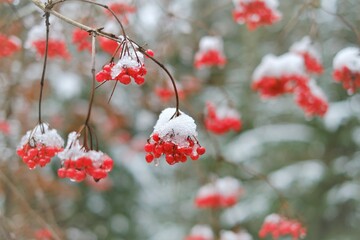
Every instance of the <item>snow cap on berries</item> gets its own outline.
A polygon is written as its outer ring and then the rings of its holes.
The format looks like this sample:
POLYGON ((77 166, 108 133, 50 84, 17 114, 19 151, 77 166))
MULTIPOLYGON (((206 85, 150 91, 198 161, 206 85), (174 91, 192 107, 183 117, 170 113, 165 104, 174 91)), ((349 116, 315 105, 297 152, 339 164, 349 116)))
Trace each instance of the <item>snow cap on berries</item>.
POLYGON ((200 68, 205 66, 208 67, 214 66, 218 66, 222 67, 226 63, 226 59, 223 52, 223 41, 221 37, 217 36, 206 36, 202 37, 199 43, 199 50, 195 55, 195 61, 194 63, 196 68, 200 68))
POLYGON ((261 62, 257 67, 254 72, 252 77, 255 82, 260 80, 264 77, 270 76, 271 77, 280 77, 286 75, 298 75, 302 76, 305 75, 304 61, 303 61, 302 57, 296 54, 292 53, 287 53, 277 57, 277 56, 270 54, 264 56, 261 62))
POLYGON ((170 141, 174 143, 180 147, 184 146, 188 146, 188 142, 186 140, 188 136, 192 136, 196 137, 198 134, 196 130, 196 125, 194 119, 184 113, 180 111, 180 115, 176 117, 172 118, 175 113, 176 109, 174 108, 168 108, 163 110, 159 116, 159 118, 154 127, 153 133, 157 133, 160 137, 166 141, 170 141), (173 132, 173 136, 168 134, 173 132))
POLYGON ((220 240, 250 240, 254 239, 252 237, 247 231, 243 230, 235 233, 235 232, 223 230, 223 231, 220 232, 220 240))
POLYGON ((333 63, 333 68, 336 69, 340 69, 344 67, 346 67, 351 71, 360 73, 360 49, 355 47, 348 47, 339 51, 334 58, 333 63))
POLYGON ((191 230, 190 234, 184 239, 186 240, 214 240, 214 234, 211 228, 207 225, 202 225, 198 224, 200 225, 195 225, 191 230))
POLYGON ((64 141, 59 134, 58 134, 56 129, 50 129, 48 124, 44 123, 38 125, 32 130, 27 131, 27 132, 21 139, 19 147, 21 147, 29 143, 31 144, 29 145, 35 145, 38 143, 43 144, 47 146, 52 147, 62 148, 64 145, 64 141))

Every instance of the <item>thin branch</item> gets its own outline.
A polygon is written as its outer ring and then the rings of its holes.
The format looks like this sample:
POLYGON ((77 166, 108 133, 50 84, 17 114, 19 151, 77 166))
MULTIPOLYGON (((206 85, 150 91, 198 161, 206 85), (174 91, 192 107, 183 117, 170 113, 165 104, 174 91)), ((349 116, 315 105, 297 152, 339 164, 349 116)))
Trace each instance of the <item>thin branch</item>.
POLYGON ((45 51, 43 67, 40 84, 40 91, 39 102, 38 119, 39 125, 40 123, 42 133, 44 133, 44 130, 42 126, 41 112, 41 108, 43 92, 44 85, 45 79, 46 65, 47 67, 48 50, 49 32, 50 23, 49 20, 50 14, 47 12, 45 12, 45 16, 46 34, 45 51))
POLYGON ((91 66, 92 82, 92 86, 89 105, 87 116, 85 121, 85 125, 88 125, 89 120, 91 115, 91 113, 95 92, 95 61, 96 47, 95 43, 96 39, 96 35, 95 32, 91 32, 92 40, 92 47, 91 62, 91 66))
POLYGON ((169 71, 163 64, 153 57, 148 54, 147 54, 145 49, 139 46, 138 49, 138 50, 149 58, 154 62, 161 68, 164 70, 169 77, 172 83, 174 89, 176 101, 176 110, 174 114, 171 118, 171 119, 180 115, 179 106, 179 97, 178 92, 175 81, 173 77, 169 71))

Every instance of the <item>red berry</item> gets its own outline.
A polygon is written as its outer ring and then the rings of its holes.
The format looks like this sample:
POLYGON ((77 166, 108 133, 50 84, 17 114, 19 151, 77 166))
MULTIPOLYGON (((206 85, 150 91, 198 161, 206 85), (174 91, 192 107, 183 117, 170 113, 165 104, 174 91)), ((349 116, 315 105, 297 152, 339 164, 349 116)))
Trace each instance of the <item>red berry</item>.
POLYGON ((149 153, 147 154, 146 154, 145 158, 148 163, 151 163, 154 159, 154 155, 153 155, 149 153))
POLYGON ((197 150, 196 150, 199 155, 203 155, 206 151, 207 150, 203 147, 198 147, 197 150))
POLYGON ((58 177, 63 178, 67 177, 66 176, 66 170, 64 168, 60 168, 60 170, 59 168, 57 172, 58 176, 58 177))
POLYGON ((153 50, 149 49, 148 49, 144 52, 147 52, 145 53, 152 57, 154 57, 154 55, 155 55, 153 50))
POLYGON ((154 151, 154 145, 149 143, 145 145, 144 148, 145 152, 150 152, 154 151))
POLYGON ((120 77, 119 81, 124 84, 126 85, 130 84, 131 80, 130 76, 128 75, 124 75, 120 77))

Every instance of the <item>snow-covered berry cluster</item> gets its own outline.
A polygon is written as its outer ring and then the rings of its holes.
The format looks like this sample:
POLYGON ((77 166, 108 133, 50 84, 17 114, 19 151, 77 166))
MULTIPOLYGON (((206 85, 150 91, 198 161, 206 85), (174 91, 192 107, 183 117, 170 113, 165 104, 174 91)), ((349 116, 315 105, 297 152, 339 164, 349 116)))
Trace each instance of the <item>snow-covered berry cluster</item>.
POLYGON ((194 64, 196 68, 199 68, 216 66, 223 67, 226 63, 226 59, 223 50, 223 41, 220 37, 216 36, 204 36, 206 37, 202 37, 199 43, 199 49, 197 53, 195 55, 195 60, 194 64))
POLYGON ((360 87, 360 49, 355 47, 348 47, 343 49, 337 53, 333 61, 333 77, 337 82, 341 82, 343 86, 350 94, 355 93, 356 89, 360 87))
POLYGON ((251 240, 253 239, 251 235, 245 230, 243 230, 236 232, 223 230, 223 231, 220 232, 220 240, 251 240))
POLYGON ((64 143, 63 139, 60 137, 55 129, 50 129, 47 124, 42 123, 38 125, 32 130, 28 131, 22 138, 20 144, 17 149, 17 153, 29 167, 29 169, 33 169, 37 166, 43 167, 48 164, 55 155, 63 149, 64 143))
POLYGON ((196 137, 197 137, 196 125, 193 119, 189 116, 182 112, 181 111, 179 116, 175 116, 176 110, 175 108, 167 108, 161 113, 147 144, 145 145, 144 149, 147 153, 145 157, 147 162, 150 163, 164 155, 167 163, 171 165, 181 162, 186 162, 189 156, 192 160, 196 160, 206 152, 205 148, 200 145, 196 137))
POLYGON ((63 151, 58 154, 59 159, 60 158, 62 167, 58 171, 58 176, 61 178, 68 178, 73 181, 81 182, 81 181, 85 180, 86 176, 90 176, 96 181, 107 177, 108 172, 112 170, 113 166, 113 160, 107 155, 100 151, 90 150, 87 149, 78 142, 79 134, 75 132, 71 132, 68 137, 67 145, 63 151))
POLYGON ((87 51, 91 52, 92 45, 91 47, 91 41, 90 36, 88 32, 81 29, 75 28, 72 35, 72 43, 76 45, 77 46, 77 50, 80 51, 89 50, 87 51))
MULTIPOLYGON (((48 58, 55 58, 57 57, 66 59, 66 60, 70 58, 70 55, 67 49, 64 36, 61 25, 51 19, 50 18, 51 29, 51 33, 48 42, 48 58)), ((27 40, 25 44, 25 47, 34 51, 41 57, 45 56, 46 44, 46 32, 44 24, 43 24, 32 27, 28 34, 27 40)))
POLYGON ((276 214, 271 214, 266 217, 262 226, 259 232, 259 237, 264 239, 267 235, 271 235, 272 238, 276 240, 280 237, 289 236, 291 236, 293 240, 296 240, 301 239, 305 237, 307 232, 306 228, 302 226, 302 225, 299 221, 291 219, 289 219, 283 216, 276 214))
POLYGON ((189 235, 184 239, 186 240, 214 240, 214 234, 211 228, 207 225, 195 225, 191 230, 189 235))
POLYGON ((281 13, 277 9, 279 4, 277 0, 233 0, 235 7, 233 11, 233 15, 234 21, 240 24, 246 24, 249 30, 253 30, 260 26, 267 25, 271 25, 280 20, 281 18, 281 13))
MULTIPOLYGON (((311 78, 308 73, 318 71, 320 65, 317 61, 316 65, 307 65, 304 55, 305 50, 298 50, 304 48, 295 46, 292 49, 293 52, 289 52, 278 57, 270 54, 265 56, 259 66, 255 70, 253 74, 253 79, 252 88, 260 93, 263 98, 270 98, 289 93, 294 94, 295 101, 304 111, 306 115, 311 116, 317 115, 322 116, 327 112, 328 107, 328 103, 324 93, 322 91, 311 78)), ((317 59, 316 54, 312 54, 312 59, 317 59)), ((305 45, 307 44, 300 43, 297 45, 305 45)), ((307 42, 306 39, 301 42, 307 42)), ((311 52, 315 52, 312 49, 311 52)))
POLYGON ((239 198, 243 193, 244 191, 241 184, 237 179, 230 177, 223 177, 225 178, 220 178, 216 180, 201 187, 198 191, 195 199, 195 203, 197 207, 202 208, 221 208, 230 207, 236 204, 239 198))
POLYGON ((14 36, 7 36, 3 34, 0 34, 0 58, 4 57, 8 57, 20 50, 20 49, 21 40, 14 36))
POLYGON ((126 85, 130 84, 132 79, 139 85, 143 84, 145 80, 144 77, 147 72, 144 63, 144 55, 140 52, 135 49, 134 43, 132 43, 126 39, 120 42, 120 57, 119 61, 115 64, 116 63, 111 62, 105 65, 101 71, 96 74, 96 80, 99 82, 114 80, 126 85))
POLYGON ((206 106, 205 117, 205 126, 207 130, 216 134, 223 134, 228 132, 232 130, 235 131, 240 131, 242 124, 241 120, 240 115, 236 110, 224 105, 217 108, 215 106, 213 103, 207 102, 206 106))

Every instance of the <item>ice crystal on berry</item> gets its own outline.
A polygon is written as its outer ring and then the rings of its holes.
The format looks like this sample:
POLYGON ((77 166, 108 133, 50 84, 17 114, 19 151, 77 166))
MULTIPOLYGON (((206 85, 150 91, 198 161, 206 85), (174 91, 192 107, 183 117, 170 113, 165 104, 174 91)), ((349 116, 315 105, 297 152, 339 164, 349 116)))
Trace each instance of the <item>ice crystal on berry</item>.
POLYGON ((223 134, 232 130, 235 131, 240 131, 242 124, 240 117, 240 115, 237 111, 226 106, 221 106, 217 108, 216 108, 214 104, 208 102, 206 105, 205 121, 205 125, 206 129, 216 134, 223 134))
POLYGON ((181 162, 186 162, 189 156, 192 160, 196 160, 205 153, 205 148, 200 145, 196 137, 197 137, 196 125, 193 119, 189 116, 182 112, 181 111, 179 116, 175 116, 176 108, 168 108, 162 111, 156 124, 153 132, 144 149, 147 152, 146 157, 146 161, 150 163, 164 155, 167 163, 171 165, 181 162))
POLYGON ((37 166, 43 167, 50 162, 51 158, 55 156, 58 152, 62 151, 64 143, 63 139, 60 137, 55 129, 50 129, 48 125, 44 123, 38 125, 32 130, 28 131, 22 138, 20 144, 17 149, 17 153, 23 160, 27 164, 30 169, 33 169, 37 166))
POLYGON ((202 208, 217 208, 230 207, 236 204, 239 198, 243 193, 244 191, 241 184, 237 179, 230 177, 223 177, 225 178, 220 178, 214 181, 203 186, 198 190, 197 195, 195 199, 195 203, 197 207, 202 208))
POLYGON ((280 20, 281 18, 281 13, 277 9, 279 4, 277 0, 233 0, 235 7, 233 11, 233 17, 236 22, 240 24, 246 24, 249 30, 253 30, 260 26, 265 25, 271 25, 280 20))
POLYGON ((304 61, 306 69, 309 73, 321 74, 323 71, 323 67, 321 63, 321 59, 320 55, 317 50, 309 36, 306 36, 299 41, 294 43, 290 48, 290 52, 296 53, 300 55, 304 58, 304 61))
POLYGON ((220 240, 250 240, 254 239, 252 237, 247 231, 243 230, 237 232, 227 231, 224 230, 220 232, 220 240))
POLYGON ((62 167, 58 171, 58 176, 61 178, 68 178, 74 181, 80 182, 84 180, 86 176, 90 176, 96 181, 107 177, 109 171, 111 171, 113 167, 113 160, 107 155, 100 151, 90 150, 81 145, 78 139, 79 138, 79 134, 75 132, 71 132, 68 137, 67 145, 63 151, 58 154, 59 159, 60 158, 62 167))
POLYGON ((277 214, 271 214, 266 217, 264 222, 259 232, 259 237, 264 239, 267 235, 271 235, 272 238, 276 240, 280 237, 287 236, 291 236, 293 240, 303 239, 306 235, 306 228, 302 226, 302 225, 299 221, 287 218, 277 214))
POLYGON ((8 37, 8 36, 1 34, 0 35, 0 58, 5 57, 11 56, 11 55, 20 50, 20 46, 21 42, 17 37, 13 36, 8 37))
POLYGON ((214 240, 214 234, 211 228, 207 225, 195 225, 191 230, 189 235, 184 239, 186 240, 214 240))
POLYGON ((355 93, 356 89, 360 87, 360 52, 359 48, 353 47, 348 47, 343 49, 337 53, 333 61, 333 66, 334 70, 333 73, 333 77, 337 82, 341 82, 344 88, 349 91, 350 94, 355 93))
POLYGON ((215 66, 219 66, 221 67, 225 65, 226 61, 226 59, 223 52, 223 42, 221 38, 220 37, 212 36, 204 36, 200 41, 199 46, 199 50, 195 55, 195 60, 194 64, 196 68, 208 67, 215 66))

